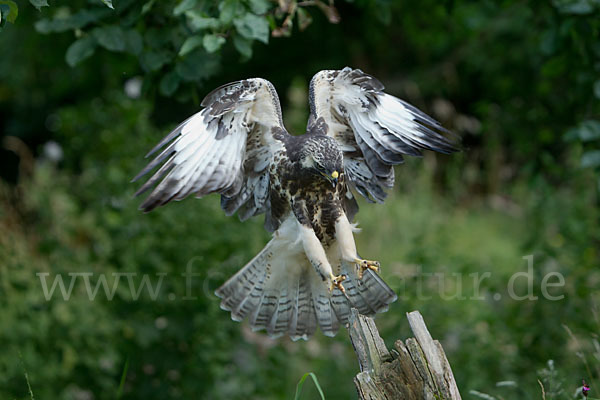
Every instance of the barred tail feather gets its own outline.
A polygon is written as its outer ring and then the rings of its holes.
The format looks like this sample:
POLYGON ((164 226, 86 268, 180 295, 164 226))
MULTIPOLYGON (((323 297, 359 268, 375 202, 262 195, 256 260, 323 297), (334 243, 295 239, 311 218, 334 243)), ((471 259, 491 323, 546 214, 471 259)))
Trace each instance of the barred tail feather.
POLYGON ((216 295, 223 299, 221 303, 221 308, 225 310, 231 311, 231 316, 234 321, 241 321, 247 316, 250 311, 254 311, 264 302, 268 302, 268 297, 265 299, 264 284, 267 277, 267 271, 264 267, 271 254, 269 251, 271 241, 258 255, 232 277, 222 286, 216 291, 216 295))
POLYGON ((332 337, 335 336, 339 329, 340 322, 332 305, 332 300, 331 296, 328 292, 322 293, 324 292, 316 293, 316 290, 313 294, 313 300, 315 312, 321 329, 324 335, 332 337))
MULTIPOLYGON (((349 266, 344 272, 349 277, 344 282, 347 297, 352 307, 357 308, 360 313, 366 315, 372 315, 387 311, 389 304, 396 300, 397 296, 393 290, 380 278, 378 274, 370 270, 364 272, 362 279, 358 278, 353 266, 349 266)), ((346 317, 347 318, 349 311, 348 309, 346 317)))
POLYGON ((247 317, 253 330, 265 329, 269 336, 276 337, 288 334, 292 340, 307 339, 314 334, 318 325, 325 336, 335 336, 341 326, 347 324, 351 306, 357 308, 361 314, 370 315, 387 310, 389 304, 397 299, 396 295, 377 274, 369 270, 359 280, 353 264, 342 263, 333 269, 335 274, 342 273, 348 277, 343 283, 346 290, 346 295, 337 289, 331 293, 305 256, 302 246, 289 235, 279 232, 260 253, 221 287, 215 293, 222 299, 221 308, 230 311, 233 320, 240 321, 247 317))

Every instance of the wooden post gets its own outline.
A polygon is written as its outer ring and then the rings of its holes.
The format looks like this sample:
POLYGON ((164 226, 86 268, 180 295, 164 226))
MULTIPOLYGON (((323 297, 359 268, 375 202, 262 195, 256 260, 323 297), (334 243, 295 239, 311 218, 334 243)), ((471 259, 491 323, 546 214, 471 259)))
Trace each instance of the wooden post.
POLYGON ((357 356, 361 371, 354 379, 360 400, 462 400, 450 366, 440 343, 432 338, 419 311, 407 313, 409 324, 415 337, 396 341, 392 350, 388 351, 377 329, 373 319, 359 314, 356 309, 352 309, 349 321, 349 334, 357 356))

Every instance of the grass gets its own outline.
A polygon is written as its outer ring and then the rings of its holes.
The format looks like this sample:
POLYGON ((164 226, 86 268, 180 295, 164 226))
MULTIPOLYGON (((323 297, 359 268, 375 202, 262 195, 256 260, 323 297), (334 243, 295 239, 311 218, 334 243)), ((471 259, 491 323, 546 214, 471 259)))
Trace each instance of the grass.
POLYGON ((325 400, 325 397, 317 378, 315 374, 311 372, 309 372, 304 374, 298 383, 296 389, 294 400, 299 400, 305 380, 310 376, 314 383, 320 395, 321 399, 321 400, 325 400))
POLYGON ((121 398, 126 379, 129 366, 129 357, 127 357, 123 370, 120 381, 116 396, 117 400, 121 398))
POLYGON ((24 363, 23 360, 21 352, 19 350, 19 358, 23 372, 27 385, 29 395, 31 400, 35 400, 34 397, 33 391, 30 383, 28 373, 24 363))

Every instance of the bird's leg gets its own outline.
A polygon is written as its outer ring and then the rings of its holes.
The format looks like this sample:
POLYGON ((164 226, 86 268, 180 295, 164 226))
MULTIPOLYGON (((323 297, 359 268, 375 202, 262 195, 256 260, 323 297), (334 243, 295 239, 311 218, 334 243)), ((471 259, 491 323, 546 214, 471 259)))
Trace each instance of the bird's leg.
POLYGON ((342 215, 336 222, 335 229, 336 227, 336 238, 339 244, 341 254, 341 258, 345 261, 352 263, 356 265, 356 271, 359 279, 362 279, 365 271, 369 269, 378 272, 380 268, 380 263, 377 261, 364 260, 358 257, 354 240, 352 227, 345 215, 342 215))
POLYGON ((300 234, 305 253, 312 265, 323 281, 327 282, 329 290, 333 291, 334 288, 339 288, 342 292, 346 292, 341 283, 347 278, 343 275, 335 276, 328 260, 324 249, 320 241, 312 228, 300 223, 300 234))

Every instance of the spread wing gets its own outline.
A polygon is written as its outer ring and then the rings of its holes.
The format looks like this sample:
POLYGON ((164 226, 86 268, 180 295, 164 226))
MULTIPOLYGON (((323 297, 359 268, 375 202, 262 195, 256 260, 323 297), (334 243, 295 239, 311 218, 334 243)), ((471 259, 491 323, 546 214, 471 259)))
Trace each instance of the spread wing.
POLYGON ((422 150, 431 150, 447 154, 458 150, 455 144, 445 136, 449 134, 437 121, 406 102, 383 92, 384 86, 375 78, 358 70, 347 67, 341 70, 328 70, 317 73, 310 82, 310 107, 309 130, 320 130, 335 138, 344 153, 344 170, 351 186, 370 201, 382 202, 386 196, 385 188, 391 188, 394 183, 394 174, 393 165, 403 163, 403 155, 420 156, 422 150))
POLYGON ((215 192, 222 194, 222 205, 229 216, 240 209, 240 217, 244 219, 265 211, 268 206, 269 165, 275 153, 283 148, 282 140, 287 133, 283 125, 279 100, 275 90, 270 82, 259 78, 244 80, 228 84, 214 90, 202 102, 203 109, 185 121, 163 139, 148 153, 148 157, 163 149, 133 180, 134 182, 157 166, 163 164, 135 194, 139 195, 153 188, 139 208, 147 212, 172 200, 181 200, 192 193, 199 197, 215 192))

